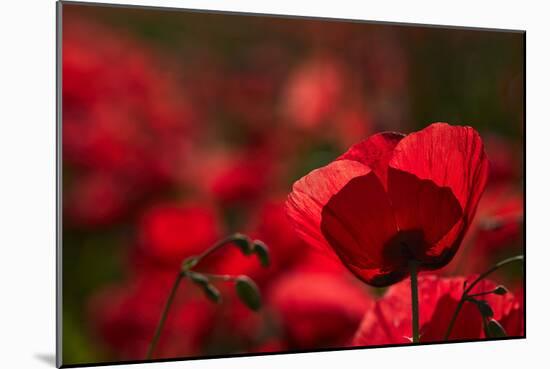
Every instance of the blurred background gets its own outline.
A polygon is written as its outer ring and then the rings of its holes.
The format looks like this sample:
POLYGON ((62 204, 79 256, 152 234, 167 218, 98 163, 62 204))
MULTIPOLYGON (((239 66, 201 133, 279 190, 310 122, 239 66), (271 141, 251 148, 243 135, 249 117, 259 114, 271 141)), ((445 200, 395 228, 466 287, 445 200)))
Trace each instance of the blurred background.
MULTIPOLYGON (((182 284, 162 335, 155 357, 179 357, 327 348, 348 346, 368 306, 385 292, 361 285, 337 262, 308 248, 293 232, 282 207, 293 182, 311 170, 329 163, 354 143, 385 129, 409 133, 438 121, 474 126, 482 135, 491 164, 491 177, 470 232, 455 259, 438 273, 451 276, 478 274, 499 260, 523 252, 524 42, 521 33, 345 22, 338 21, 231 15, 64 4, 62 21, 63 175, 63 358, 65 364, 123 360, 143 360, 171 284, 183 258, 199 253, 224 235, 238 231, 260 239, 270 247, 273 262, 269 270, 232 249, 213 255, 202 267, 205 271, 249 275, 260 287, 266 305, 258 314, 245 309, 228 286, 222 290, 224 302, 218 306, 208 301, 194 285, 182 284)), ((511 268, 492 277, 523 297, 522 269, 511 268)))

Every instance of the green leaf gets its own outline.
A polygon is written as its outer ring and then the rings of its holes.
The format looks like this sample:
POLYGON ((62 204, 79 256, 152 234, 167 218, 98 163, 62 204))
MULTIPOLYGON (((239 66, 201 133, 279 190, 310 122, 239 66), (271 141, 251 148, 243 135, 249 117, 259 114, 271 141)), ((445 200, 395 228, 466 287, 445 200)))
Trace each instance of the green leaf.
POLYGON ((246 306, 252 310, 256 311, 261 308, 261 298, 259 290, 257 286, 253 280, 246 276, 240 276, 236 278, 235 283, 236 292, 239 298, 246 306))
POLYGON ((233 240, 232 240, 235 245, 238 246, 241 251, 244 255, 250 255, 253 251, 252 245, 251 241, 249 237, 243 234, 238 233, 233 236, 233 240))
POLYGON ((487 338, 499 338, 506 337, 507 335, 506 331, 498 321, 494 319, 490 319, 485 325, 485 334, 487 338))
POLYGON ((268 267, 270 263, 269 251, 265 243, 259 240, 255 240, 253 244, 253 251, 257 256, 259 260, 261 265, 264 267, 268 267))

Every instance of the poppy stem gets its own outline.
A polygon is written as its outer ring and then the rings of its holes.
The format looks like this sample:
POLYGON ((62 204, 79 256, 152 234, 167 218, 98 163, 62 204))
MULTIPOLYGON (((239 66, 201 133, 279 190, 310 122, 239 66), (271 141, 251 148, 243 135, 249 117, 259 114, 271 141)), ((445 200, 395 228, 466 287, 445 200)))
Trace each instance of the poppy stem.
POLYGON ((170 308, 172 304, 181 280, 185 277, 185 273, 178 273, 175 281, 172 287, 169 295, 163 310, 158 324, 155 331, 154 336, 151 342, 147 352, 146 360, 151 360, 159 339, 168 314, 170 308))
MULTIPOLYGON (((247 242, 249 242, 249 238, 239 233, 235 233, 216 242, 202 253, 196 256, 192 256, 186 259, 182 263, 181 268, 170 291, 152 340, 149 346, 146 356, 146 360, 151 360, 153 356, 161 334, 171 306, 175 297, 179 285, 183 278, 195 276, 205 278, 205 283, 202 287, 207 289, 209 298, 213 293, 217 303, 219 299, 218 291, 208 283, 208 278, 223 281, 232 281, 238 278, 230 275, 220 275, 205 273, 195 273, 192 269, 200 263, 205 258, 228 244, 245 240, 247 242)), ((266 248, 263 253, 268 253, 266 248)))
POLYGON ((206 273, 200 273, 204 276, 212 280, 216 280, 224 282, 227 282, 236 280, 238 277, 236 276, 224 274, 223 275, 206 273))
POLYGON ((228 244, 233 242, 241 236, 238 234, 233 234, 218 241, 201 254, 197 256, 197 263, 211 254, 228 244))
POLYGON ((496 264, 492 267, 480 275, 470 284, 465 288, 463 292, 460 300, 455 310, 448 327, 444 339, 445 341, 449 339, 453 328, 461 309, 468 297, 473 296, 480 295, 482 294, 469 295, 469 292, 481 281, 495 271, 504 266, 513 262, 525 260, 523 255, 519 255, 504 260, 496 264))
POLYGON ((419 313, 418 290, 418 285, 417 281, 418 271, 418 265, 416 261, 410 261, 409 264, 410 273, 411 289, 412 320, 412 343, 418 343, 420 339, 419 328, 419 313))

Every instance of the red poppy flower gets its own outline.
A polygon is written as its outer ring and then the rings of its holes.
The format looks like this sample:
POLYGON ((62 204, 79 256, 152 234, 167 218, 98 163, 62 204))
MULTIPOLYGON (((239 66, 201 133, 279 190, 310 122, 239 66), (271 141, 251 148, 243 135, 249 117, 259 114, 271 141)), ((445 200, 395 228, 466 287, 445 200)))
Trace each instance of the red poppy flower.
POLYGON ((272 339, 265 342, 254 347, 249 351, 252 353, 271 353, 288 351, 287 347, 283 341, 276 339, 272 339))
POLYGON ((131 201, 133 193, 124 182, 119 180, 114 176, 100 172, 92 172, 76 177, 69 189, 64 194, 64 200, 66 213, 64 219, 68 223, 73 225, 86 227, 101 226, 105 226, 118 219, 125 214, 127 207, 131 201))
POLYGON ((477 239, 477 244, 487 253, 495 253, 504 246, 509 246, 519 241, 522 233, 524 203, 523 200, 523 194, 510 186, 499 186, 487 192, 487 194, 480 203, 479 212, 476 223, 478 232, 477 239))
POLYGON ((470 230, 466 236, 462 247, 446 270, 467 274, 486 269, 504 258, 520 254, 523 245, 521 241, 523 226, 523 194, 513 186, 506 185, 488 186, 480 202, 470 230))
MULTIPOLYGON (((197 109, 175 81, 171 68, 146 46, 129 35, 112 33, 109 29, 88 20, 75 13, 63 20, 63 120, 63 161, 79 183, 79 176, 94 176, 96 172, 111 176, 124 185, 118 192, 128 192, 132 196, 117 196, 117 206, 127 208, 154 191, 166 188, 180 179, 181 165, 194 138, 202 126, 196 124, 197 109)), ((97 201, 87 210, 81 205, 68 205, 81 208, 80 212, 93 214, 98 211, 97 201)), ((114 222, 117 217, 104 217, 100 223, 114 222)), ((72 182, 67 185, 70 192, 72 182)))
MULTIPOLYGON (((137 278, 121 285, 113 285, 99 291, 89 301, 88 309, 92 330, 106 349, 114 354, 121 360, 142 360, 145 356, 154 333, 174 277, 165 275, 149 274, 145 277, 137 278)), ((167 358, 200 355, 211 330, 214 319, 215 307, 212 303, 205 299, 199 291, 190 288, 179 290, 174 303, 168 316, 155 354, 155 358, 167 358)))
POLYGON ((220 334, 215 337, 215 341, 210 343, 214 346, 219 347, 219 353, 227 353, 229 346, 233 351, 244 352, 248 352, 263 342, 269 329, 269 316, 264 308, 259 311, 252 311, 239 300, 233 291, 234 287, 231 285, 218 285, 224 298, 223 304, 217 307, 216 328, 219 332, 231 332, 231 334, 220 334))
POLYGON ((270 257, 270 264, 269 268, 262 267, 257 258, 251 255, 244 255, 235 248, 226 248, 212 254, 209 258, 213 267, 211 271, 222 274, 245 274, 253 278, 258 285, 264 286, 272 282, 279 274, 287 271, 303 259, 300 255, 296 255, 295 250, 303 248, 304 242, 293 230, 285 211, 284 202, 278 199, 265 201, 254 215, 254 221, 244 233, 255 239, 261 240, 269 247, 270 257))
MULTIPOLYGON (((410 343, 411 332, 411 302, 410 285, 408 281, 404 281, 391 287, 383 298, 376 302, 366 313, 353 341, 354 345, 360 346, 410 343)), ((449 324, 462 294, 466 278, 462 277, 450 278, 439 278, 433 275, 419 276, 420 334, 420 342, 443 341, 449 324)), ((523 336, 523 312, 520 302, 511 292, 504 295, 491 294, 476 298, 485 300, 492 309, 494 314, 493 318, 501 324, 509 336, 523 336)), ((483 319, 477 307, 473 303, 465 302, 458 316, 449 339, 453 340, 477 339, 484 338, 483 319)), ((487 280, 483 280, 472 290, 471 294, 494 290, 496 284, 487 280)), ((470 283, 474 278, 469 278, 470 283)))
POLYGON ((236 159, 233 163, 229 163, 227 167, 222 169, 213 180, 210 186, 211 193, 213 197, 224 205, 250 205, 260 198, 264 193, 267 186, 271 165, 269 158, 265 154, 258 152, 249 152, 241 158, 236 159))
POLYGON ((512 183, 520 183, 522 176, 521 162, 522 160, 522 152, 521 145, 514 141, 505 139, 499 136, 491 135, 484 140, 486 151, 490 159, 491 169, 489 180, 489 186, 496 185, 506 185, 512 183))
POLYGON ((168 264, 180 264, 185 257, 201 253, 219 239, 220 231, 217 217, 215 212, 211 207, 187 204, 183 205, 177 204, 161 204, 149 209, 143 216, 140 222, 139 241, 143 251, 157 261, 168 264))
POLYGON ((408 275, 408 264, 412 260, 418 263, 420 270, 438 269, 446 265, 456 252, 471 222, 488 177, 488 163, 480 136, 473 128, 453 126, 443 123, 435 123, 420 131, 407 135, 389 132, 377 134, 353 146, 335 161, 310 173, 295 183, 287 202, 288 212, 298 232, 308 243, 333 250, 350 270, 359 278, 372 285, 385 286, 395 283, 408 275))
POLYGON ((290 120, 291 120, 301 127, 306 128, 314 127, 320 123, 334 112, 343 92, 344 79, 342 71, 339 65, 330 59, 324 58, 318 58, 308 62, 299 67, 291 76, 287 85, 284 98, 284 111, 290 120))
POLYGON ((360 285, 354 284, 354 279, 349 279, 333 274, 295 273, 284 276, 273 285, 269 297, 270 304, 278 312, 289 346, 293 348, 306 349, 325 347, 340 347, 349 343, 364 314, 371 305, 373 301, 366 291, 362 289, 360 285))

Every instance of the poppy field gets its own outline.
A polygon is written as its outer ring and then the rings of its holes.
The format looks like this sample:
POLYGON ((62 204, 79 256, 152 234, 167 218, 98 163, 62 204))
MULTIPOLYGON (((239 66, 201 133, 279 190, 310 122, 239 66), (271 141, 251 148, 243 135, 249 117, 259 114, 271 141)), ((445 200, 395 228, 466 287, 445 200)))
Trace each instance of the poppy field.
POLYGON ((61 119, 60 123, 62 256, 61 272, 62 362, 69 365, 212 357, 525 337, 524 162, 524 34, 520 32, 153 9, 65 3, 60 20, 61 119))

